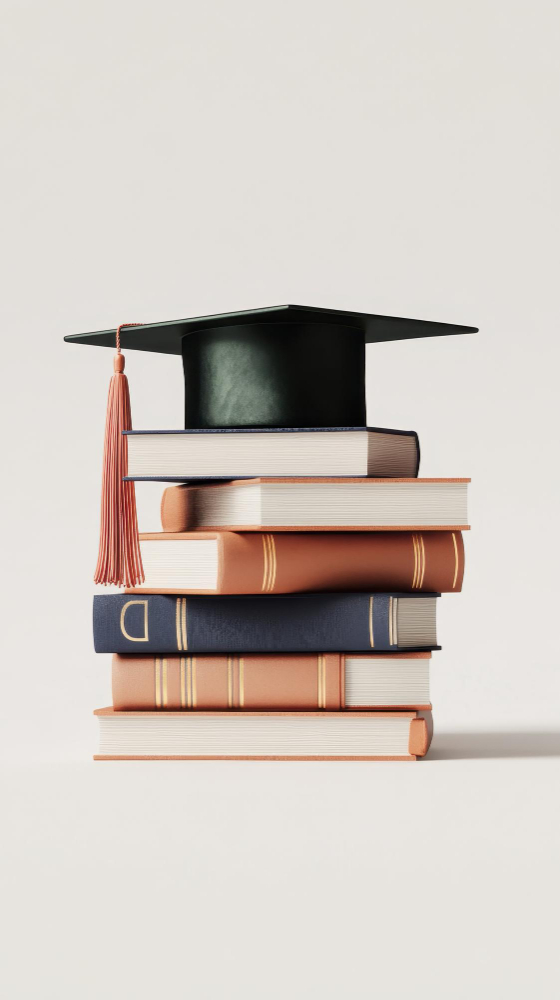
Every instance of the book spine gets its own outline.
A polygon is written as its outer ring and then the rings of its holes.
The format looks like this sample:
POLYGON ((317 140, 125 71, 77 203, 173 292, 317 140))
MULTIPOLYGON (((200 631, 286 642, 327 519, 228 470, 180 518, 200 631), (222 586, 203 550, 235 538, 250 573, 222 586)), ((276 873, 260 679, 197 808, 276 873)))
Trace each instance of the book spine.
POLYGON ((344 708, 344 657, 338 654, 324 654, 281 656, 270 655, 220 656, 122 656, 114 654, 112 666, 113 707, 117 710, 249 710, 270 709, 306 711, 323 710, 337 711, 344 708))
MULTIPOLYGON (((215 533, 219 548, 219 576, 216 594, 282 594, 325 591, 346 592, 350 591, 457 592, 461 590, 464 570, 464 547, 461 533, 457 531, 423 532, 339 533, 241 533, 224 531, 215 533)), ((159 544, 166 545, 165 538, 182 538, 182 534, 162 535, 159 544)), ((163 592, 140 587, 127 592, 163 592)), ((156 533, 141 538, 159 539, 156 533)), ((167 593, 182 592, 169 589, 167 593)))
MULTIPOLYGON (((93 622, 95 651, 106 653, 202 653, 305 652, 386 651, 399 649, 395 595, 358 593, 273 596, 215 596, 175 597, 167 595, 96 595, 94 599, 93 622)), ((418 648, 435 648, 419 644, 418 648)))

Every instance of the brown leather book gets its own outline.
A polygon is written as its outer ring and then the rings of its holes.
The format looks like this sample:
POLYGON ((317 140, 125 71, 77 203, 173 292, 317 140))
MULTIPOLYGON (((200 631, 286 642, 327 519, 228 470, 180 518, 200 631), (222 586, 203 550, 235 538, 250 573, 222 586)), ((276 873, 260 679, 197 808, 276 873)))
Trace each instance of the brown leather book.
POLYGON ((413 760, 426 754, 432 738, 432 712, 287 712, 166 712, 118 712, 111 708, 95 711, 100 727, 100 745, 95 760, 207 760, 413 760))
POLYGON ((249 654, 242 656, 211 655, 154 657, 114 654, 112 664, 113 707, 118 711, 169 710, 203 711, 214 710, 284 710, 295 711, 405 708, 430 709, 429 680, 430 653, 356 654, 249 654))
POLYGON ((140 542, 145 575, 144 584, 128 593, 183 594, 281 594, 322 591, 346 592, 351 591, 456 592, 461 591, 464 568, 464 547, 460 531, 376 532, 337 532, 252 533, 215 531, 207 532, 140 534, 140 542))
POLYGON ((163 531, 176 532, 200 530, 269 531, 335 531, 468 530, 467 497, 469 479, 383 478, 318 477, 266 478, 258 478, 200 485, 188 484, 167 488, 162 496, 161 515, 163 531))

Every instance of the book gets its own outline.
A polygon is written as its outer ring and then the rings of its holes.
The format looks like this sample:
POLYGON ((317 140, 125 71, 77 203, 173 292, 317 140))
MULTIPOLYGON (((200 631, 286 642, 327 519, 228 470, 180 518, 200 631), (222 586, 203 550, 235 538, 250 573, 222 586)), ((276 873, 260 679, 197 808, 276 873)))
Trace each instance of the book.
POLYGON ((288 710, 292 711, 378 709, 430 709, 429 678, 430 653, 348 655, 335 653, 226 656, 178 656, 112 655, 112 685, 113 707, 118 711, 143 710, 288 710))
POLYGON ((314 712, 310 713, 210 712, 117 712, 111 708, 97 710, 100 732, 100 745, 95 760, 144 759, 183 759, 378 760, 413 760, 426 754, 432 737, 431 712, 314 712))
POLYGON ((245 477, 314 475, 319 476, 416 476, 419 468, 419 442, 415 432, 363 427, 291 428, 225 428, 165 431, 127 431, 128 451, 128 479, 184 482, 193 479, 236 479, 245 477))
POLYGON ((162 528, 169 532, 183 532, 200 530, 277 531, 333 531, 438 530, 451 529, 455 531, 468 530, 467 499, 468 479, 415 479, 333 478, 302 477, 298 478, 260 478, 216 484, 184 485, 164 490, 161 507, 162 528))
POLYGON ((140 535, 140 546, 145 576, 142 586, 129 589, 127 593, 229 594, 289 593, 323 591, 399 591, 456 592, 461 590, 464 567, 464 548, 461 532, 318 532, 238 533, 226 531, 201 532, 187 533, 156 533, 140 535))
POLYGON ((437 648, 436 623, 437 594, 324 593, 320 594, 236 596, 199 596, 175 597, 168 595, 133 596, 124 594, 95 595, 93 610, 94 649, 100 653, 153 653, 159 656, 169 653, 182 652, 190 654, 207 653, 245 654, 249 653, 389 651, 437 648))

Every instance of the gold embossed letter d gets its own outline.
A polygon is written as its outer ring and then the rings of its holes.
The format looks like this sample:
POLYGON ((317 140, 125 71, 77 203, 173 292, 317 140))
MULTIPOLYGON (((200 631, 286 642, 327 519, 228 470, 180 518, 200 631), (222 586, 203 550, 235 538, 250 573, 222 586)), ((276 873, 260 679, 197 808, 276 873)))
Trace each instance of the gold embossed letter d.
POLYGON ((148 632, 148 600, 132 600, 125 603, 122 608, 120 618, 120 626, 121 632, 126 639, 133 642, 141 642, 148 641, 149 637, 148 632), (125 615, 128 608, 133 605, 144 605, 144 635, 137 637, 132 636, 126 631, 125 624, 125 615))

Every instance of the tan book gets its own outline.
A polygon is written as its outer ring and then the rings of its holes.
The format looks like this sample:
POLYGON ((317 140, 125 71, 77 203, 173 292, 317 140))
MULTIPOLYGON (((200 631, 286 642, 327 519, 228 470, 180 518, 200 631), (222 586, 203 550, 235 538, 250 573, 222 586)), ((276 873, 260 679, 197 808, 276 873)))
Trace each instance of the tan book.
POLYGON ((112 655, 112 685, 113 707, 118 711, 167 710, 205 711, 210 710, 288 710, 293 711, 379 709, 430 709, 429 676, 430 653, 356 654, 322 653, 316 654, 268 654, 176 656, 112 655))
POLYGON ((164 490, 161 508, 162 528, 167 532, 181 532, 197 530, 270 531, 413 531, 468 530, 467 489, 470 479, 306 478, 256 478, 201 485, 185 484, 164 490))
POLYGON ((100 745, 95 760, 353 760, 413 760, 426 754, 432 738, 431 712, 266 712, 117 712, 110 707, 96 711, 100 728, 100 745))
POLYGON ((415 532, 234 532, 226 531, 140 534, 140 543, 145 579, 141 587, 131 589, 128 593, 177 594, 286 594, 302 592, 337 591, 457 592, 461 590, 464 570, 464 549, 461 531, 421 531, 415 532))

